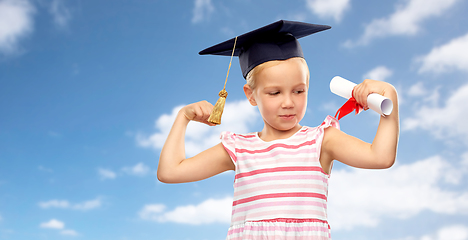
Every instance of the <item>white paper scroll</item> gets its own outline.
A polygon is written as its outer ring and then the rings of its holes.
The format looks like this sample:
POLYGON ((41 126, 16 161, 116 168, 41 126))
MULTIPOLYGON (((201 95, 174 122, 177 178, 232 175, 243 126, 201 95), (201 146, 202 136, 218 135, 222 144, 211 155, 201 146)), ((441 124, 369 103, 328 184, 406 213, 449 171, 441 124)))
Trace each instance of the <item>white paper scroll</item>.
MULTIPOLYGON (((390 115, 393 109, 393 104, 391 100, 377 93, 373 93, 368 96, 367 100, 369 108, 375 111, 381 115, 390 115)), ((352 90, 357 84, 338 76, 335 76, 330 83, 330 88, 331 92, 344 98, 348 99, 352 97, 352 90)))

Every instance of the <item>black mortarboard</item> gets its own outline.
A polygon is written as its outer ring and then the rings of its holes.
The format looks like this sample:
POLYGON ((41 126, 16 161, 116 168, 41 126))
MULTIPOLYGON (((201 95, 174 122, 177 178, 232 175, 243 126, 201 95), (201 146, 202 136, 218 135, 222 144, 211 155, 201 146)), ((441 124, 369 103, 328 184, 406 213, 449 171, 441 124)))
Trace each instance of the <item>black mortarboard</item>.
MULTIPOLYGON (((281 20, 268 25, 244 34, 237 37, 236 47, 234 51, 234 56, 239 56, 239 60, 244 79, 250 71, 256 66, 268 61, 275 60, 285 60, 294 57, 303 57, 303 53, 300 45, 297 39, 325 30, 332 28, 326 25, 320 25, 291 21, 281 20)), ((226 41, 203 50, 198 54, 203 55, 209 54, 216 55, 231 56, 233 49, 235 38, 226 41)))

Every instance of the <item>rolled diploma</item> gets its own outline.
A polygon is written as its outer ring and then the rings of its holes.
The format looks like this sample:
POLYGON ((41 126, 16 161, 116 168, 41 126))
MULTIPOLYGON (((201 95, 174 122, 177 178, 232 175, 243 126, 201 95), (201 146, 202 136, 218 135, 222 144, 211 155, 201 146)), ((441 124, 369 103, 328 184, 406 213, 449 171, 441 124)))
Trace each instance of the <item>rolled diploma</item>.
MULTIPOLYGON (((367 100, 369 108, 375 111, 381 115, 390 115, 393 109, 393 104, 391 100, 381 95, 376 93, 371 93, 373 94, 369 94, 367 100)), ((357 84, 338 76, 335 76, 330 83, 330 88, 331 92, 344 98, 349 99, 352 97, 352 93, 353 89, 357 84)))

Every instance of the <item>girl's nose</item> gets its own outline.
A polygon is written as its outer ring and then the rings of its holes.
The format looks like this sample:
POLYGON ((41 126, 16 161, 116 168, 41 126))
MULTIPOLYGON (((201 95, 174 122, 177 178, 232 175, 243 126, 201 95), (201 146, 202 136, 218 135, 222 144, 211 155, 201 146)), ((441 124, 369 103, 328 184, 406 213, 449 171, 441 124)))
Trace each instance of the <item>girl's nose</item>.
POLYGON ((282 104, 282 108, 290 108, 294 107, 294 103, 290 95, 286 95, 283 100, 282 104))

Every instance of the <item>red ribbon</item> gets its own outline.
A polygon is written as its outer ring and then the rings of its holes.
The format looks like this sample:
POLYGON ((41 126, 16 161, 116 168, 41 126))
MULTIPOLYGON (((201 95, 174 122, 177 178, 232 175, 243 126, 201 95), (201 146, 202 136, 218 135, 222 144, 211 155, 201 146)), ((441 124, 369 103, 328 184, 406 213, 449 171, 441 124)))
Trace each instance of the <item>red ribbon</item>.
POLYGON ((356 115, 360 113, 363 109, 363 107, 359 104, 358 104, 356 100, 353 96, 353 91, 351 95, 351 97, 345 104, 338 109, 335 115, 335 119, 336 118, 338 114, 338 118, 337 119, 339 120, 345 116, 350 113, 354 110, 356 115))

